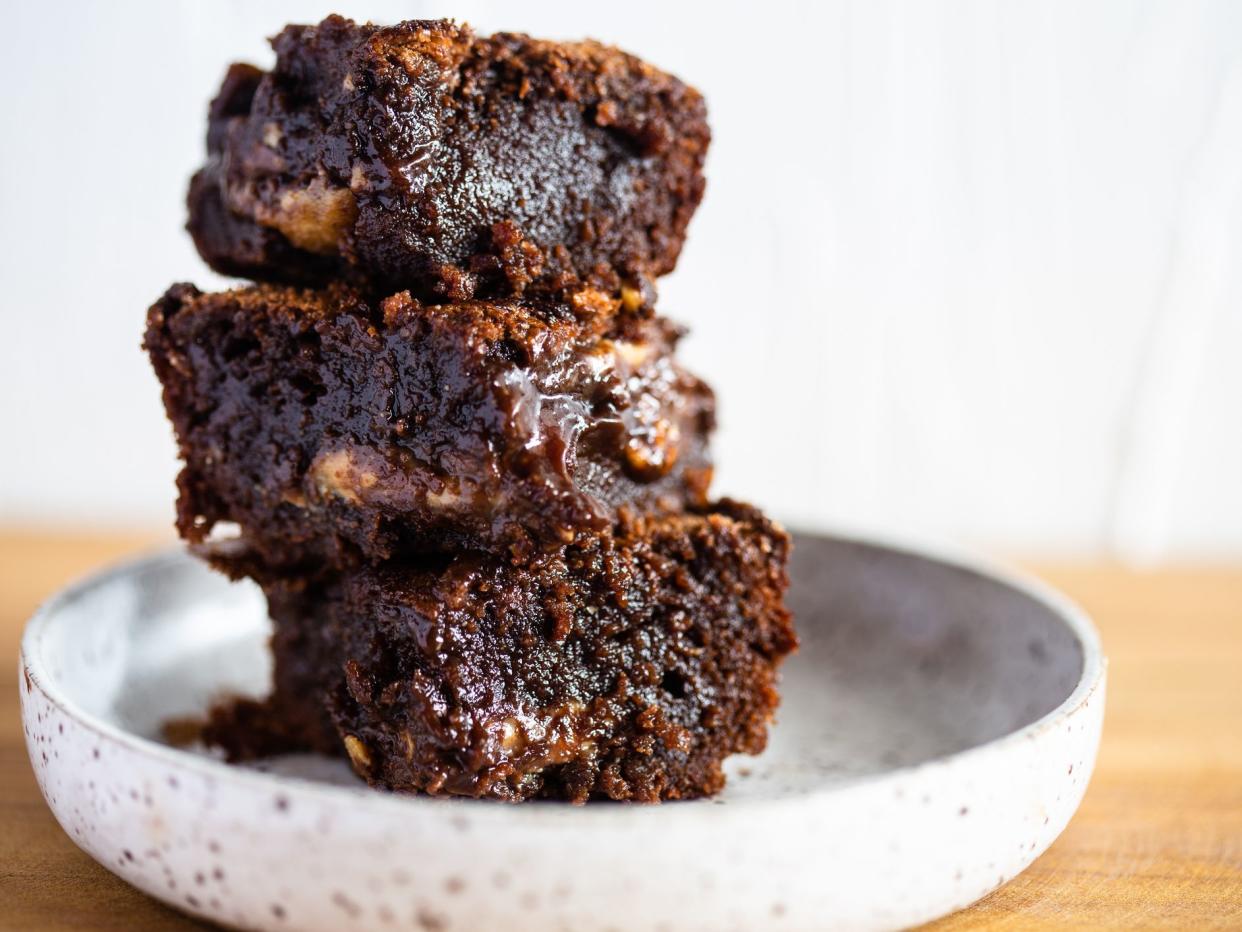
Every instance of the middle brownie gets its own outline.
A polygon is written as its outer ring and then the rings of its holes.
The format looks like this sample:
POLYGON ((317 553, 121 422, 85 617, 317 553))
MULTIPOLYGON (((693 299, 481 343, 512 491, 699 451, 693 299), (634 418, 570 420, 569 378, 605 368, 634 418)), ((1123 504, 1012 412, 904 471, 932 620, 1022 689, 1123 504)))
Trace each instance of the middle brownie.
POLYGON ((564 542, 611 527, 623 507, 674 512, 704 503, 711 475, 707 438, 715 423, 711 389, 675 364, 672 353, 681 331, 665 320, 634 315, 600 292, 583 288, 561 302, 423 304, 403 292, 376 303, 343 286, 316 291, 261 285, 212 295, 178 284, 150 309, 145 344, 160 379, 184 463, 179 482, 178 527, 188 541, 203 541, 218 522, 236 522, 245 556, 232 569, 278 571, 316 570, 414 552, 464 548, 529 550, 532 544, 564 542))

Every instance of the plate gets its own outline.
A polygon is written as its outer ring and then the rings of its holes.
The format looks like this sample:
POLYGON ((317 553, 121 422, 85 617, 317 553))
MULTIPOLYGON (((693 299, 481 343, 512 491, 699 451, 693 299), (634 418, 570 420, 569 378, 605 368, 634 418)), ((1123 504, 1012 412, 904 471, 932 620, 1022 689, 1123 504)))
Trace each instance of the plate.
POLYGON ((1026 868, 1062 831, 1081 800, 1096 757, 1104 708, 1105 666, 1095 631, 1083 613, 1047 587, 967 560, 853 539, 797 536, 790 598, 804 646, 784 667, 783 703, 766 753, 729 761, 729 786, 715 799, 657 805, 529 803, 519 805, 397 796, 365 788, 341 762, 302 755, 247 769, 161 743, 162 722, 200 714, 222 693, 262 694, 270 673, 262 598, 251 584, 231 584, 180 552, 147 557, 80 582, 51 600, 31 619, 22 644, 21 700, 28 748, 43 795, 66 833, 91 856, 123 879, 178 909, 225 924, 254 929, 721 929, 895 928, 930 920, 976 901, 1026 868))

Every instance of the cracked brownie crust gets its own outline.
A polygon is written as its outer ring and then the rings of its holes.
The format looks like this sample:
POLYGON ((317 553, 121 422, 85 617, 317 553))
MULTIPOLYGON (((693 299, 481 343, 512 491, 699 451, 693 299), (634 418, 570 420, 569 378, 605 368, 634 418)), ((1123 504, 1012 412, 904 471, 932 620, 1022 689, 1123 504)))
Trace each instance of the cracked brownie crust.
POLYGON ((269 74, 247 65, 232 66, 210 111, 207 163, 191 184, 189 228, 203 257, 220 272, 262 279, 318 284, 340 275, 378 290, 410 289, 418 297, 456 300, 557 290, 575 279, 625 294, 630 302, 646 304, 653 294, 649 280, 674 268, 690 218, 704 193, 702 166, 710 138, 703 98, 691 87, 628 54, 595 42, 555 43, 513 33, 483 37, 449 21, 413 21, 383 28, 331 16, 316 26, 289 26, 273 40, 277 63, 269 74))
POLYGON ((621 507, 676 512, 705 502, 711 472, 707 441, 715 420, 711 389, 679 367, 671 356, 680 331, 663 319, 629 314, 617 300, 586 288, 564 302, 422 304, 404 292, 373 304, 345 286, 318 291, 262 285, 212 295, 178 284, 150 309, 145 345, 164 388, 165 405, 178 437, 184 465, 179 481, 178 528, 190 542, 202 542, 218 522, 235 522, 249 562, 235 562, 234 571, 314 571, 405 554, 467 547, 518 552, 611 528, 621 507))
POLYGON ((721 763, 729 754, 761 752, 777 700, 777 666, 797 643, 783 601, 789 538, 754 508, 727 501, 701 513, 623 521, 616 531, 517 562, 474 553, 354 570, 332 581, 270 581, 266 587, 275 621, 276 693, 267 705, 244 704, 218 713, 207 735, 241 758, 273 741, 279 751, 301 746, 348 756, 355 770, 374 785, 395 790, 516 800, 536 797, 652 801, 714 794, 724 785, 721 763))

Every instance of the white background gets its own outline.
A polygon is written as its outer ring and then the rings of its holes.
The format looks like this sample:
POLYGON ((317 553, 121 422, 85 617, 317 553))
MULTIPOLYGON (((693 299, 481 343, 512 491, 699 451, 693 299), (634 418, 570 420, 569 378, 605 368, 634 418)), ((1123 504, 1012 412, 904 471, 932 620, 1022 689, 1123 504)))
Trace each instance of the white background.
MULTIPOLYGON (((683 353, 719 390, 718 490, 757 500, 790 524, 863 527, 1016 553, 1192 559, 1242 557, 1242 4, 1178 2, 654 4, 357 2, 340 12, 382 21, 451 14, 484 30, 511 28, 562 39, 592 35, 628 48, 696 84, 707 94, 714 130, 708 190, 677 272, 661 288, 661 310, 694 328, 683 353)), ((200 159, 206 106, 229 60, 271 61, 263 39, 287 21, 316 21, 333 3, 143 2, 8 5, 0 47, 0 521, 149 526, 170 521, 175 461, 155 382, 138 347, 145 307, 174 279, 216 286, 182 230, 184 184, 200 159)))

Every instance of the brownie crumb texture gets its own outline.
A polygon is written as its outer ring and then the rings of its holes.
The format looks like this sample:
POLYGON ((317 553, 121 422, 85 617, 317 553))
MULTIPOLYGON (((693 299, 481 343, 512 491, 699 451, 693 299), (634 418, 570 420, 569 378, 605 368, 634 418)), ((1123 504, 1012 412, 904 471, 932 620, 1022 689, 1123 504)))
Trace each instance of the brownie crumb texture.
POLYGON ((413 21, 386 28, 332 16, 316 26, 289 26, 273 40, 277 63, 269 73, 246 65, 232 66, 209 112, 208 159, 191 183, 189 229, 205 261, 225 274, 311 285, 344 278, 382 290, 408 289, 418 297, 453 300, 559 290, 571 282, 588 282, 644 305, 653 297, 652 280, 673 269, 704 187, 702 168, 710 138, 703 97, 691 87, 629 54, 595 42, 556 43, 517 34, 482 36, 449 21, 413 21))
POLYGON ((275 621, 276 692, 266 705, 233 706, 218 713, 210 732, 236 759, 296 745, 346 756, 357 773, 377 786, 409 791, 515 800, 539 797, 585 801, 591 798, 650 801, 711 795, 723 786, 722 760, 731 753, 760 753, 776 705, 776 668, 797 642, 783 602, 788 537, 751 507, 727 501, 703 512, 622 522, 616 533, 549 551, 517 564, 489 555, 466 553, 441 562, 366 567, 323 582, 269 582, 266 588, 275 621))
POLYGON ((671 513, 705 504, 712 470, 708 445, 714 422, 714 396, 706 384, 683 369, 673 357, 680 330, 661 318, 634 317, 615 300, 588 288, 567 301, 464 302, 429 306, 403 293, 372 303, 347 286, 319 290, 263 285, 212 295, 178 284, 150 309, 145 345, 164 388, 165 405, 178 437, 184 467, 179 478, 178 529, 187 540, 202 544, 221 521, 241 527, 229 564, 245 573, 310 571, 391 559, 411 551, 442 552, 463 548, 524 552, 609 530, 622 508, 671 513))

